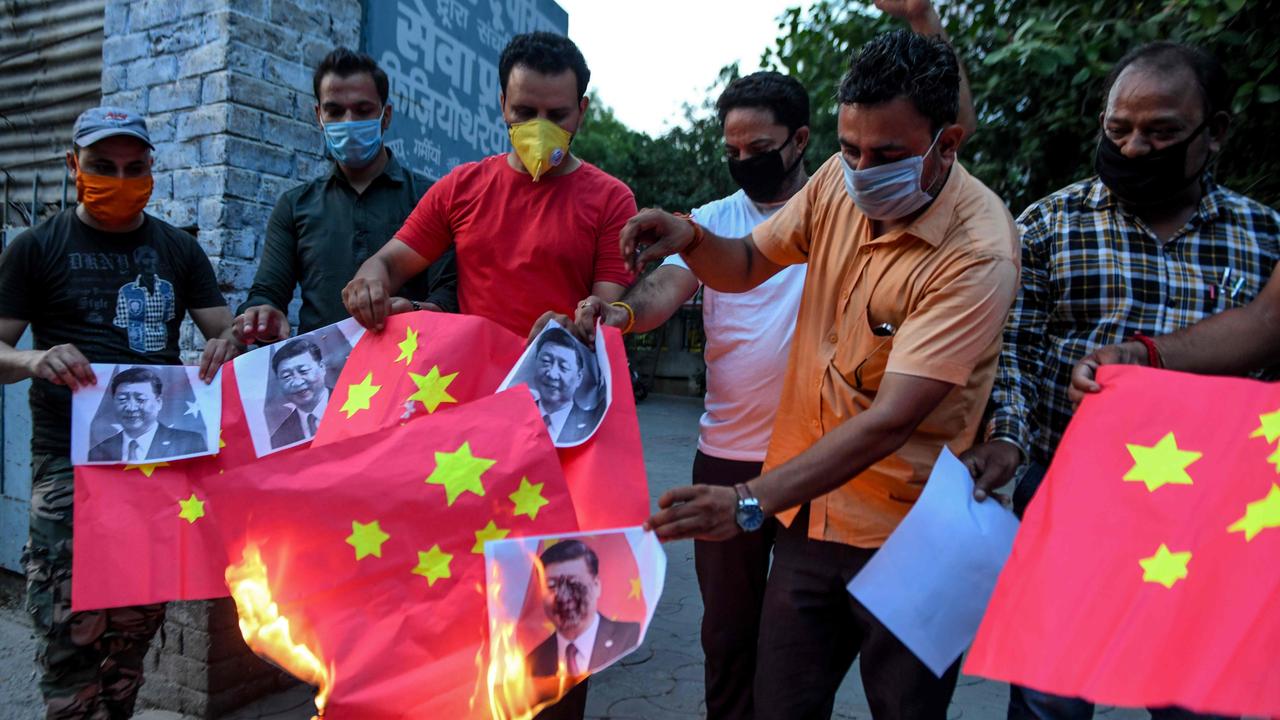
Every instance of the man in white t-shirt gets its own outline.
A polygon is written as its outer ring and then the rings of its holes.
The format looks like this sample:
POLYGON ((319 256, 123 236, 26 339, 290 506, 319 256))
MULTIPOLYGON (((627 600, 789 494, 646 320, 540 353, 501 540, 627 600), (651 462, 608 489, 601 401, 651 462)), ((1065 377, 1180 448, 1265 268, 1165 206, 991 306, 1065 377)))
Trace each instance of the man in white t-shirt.
MULTIPOLYGON (((747 293, 727 294, 705 288, 703 296, 707 390, 693 477, 693 483, 734 486, 759 476, 769 441, 805 277, 805 265, 794 265, 747 293)), ((693 210, 694 221, 727 238, 746 236, 804 186, 808 178, 802 159, 809 140, 809 100, 805 88, 795 79, 773 72, 758 72, 731 82, 717 101, 731 176, 742 190, 693 210)), ((743 533, 728 542, 695 542, 695 563, 704 605, 702 629, 708 720, 748 720, 753 717, 752 694, 759 620, 776 524, 771 518, 759 532, 743 533)), ((626 292, 621 301, 609 304, 593 296, 579 304, 575 320, 579 334, 592 336, 596 319, 627 331, 643 332, 660 326, 699 290, 700 282, 676 254, 626 292)))

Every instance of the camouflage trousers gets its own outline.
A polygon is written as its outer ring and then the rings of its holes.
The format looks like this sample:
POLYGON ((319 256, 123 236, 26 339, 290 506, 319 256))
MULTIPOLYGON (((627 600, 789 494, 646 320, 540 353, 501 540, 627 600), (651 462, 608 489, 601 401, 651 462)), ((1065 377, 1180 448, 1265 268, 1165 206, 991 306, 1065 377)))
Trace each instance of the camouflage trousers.
POLYGON ((27 583, 27 607, 33 619, 38 644, 37 661, 43 673, 40 683, 48 720, 116 720, 132 717, 137 693, 143 681, 143 662, 152 638, 164 619, 164 604, 78 612, 71 611, 72 531, 74 474, 69 458, 49 455, 32 456, 32 495, 29 539, 23 558, 27 583))

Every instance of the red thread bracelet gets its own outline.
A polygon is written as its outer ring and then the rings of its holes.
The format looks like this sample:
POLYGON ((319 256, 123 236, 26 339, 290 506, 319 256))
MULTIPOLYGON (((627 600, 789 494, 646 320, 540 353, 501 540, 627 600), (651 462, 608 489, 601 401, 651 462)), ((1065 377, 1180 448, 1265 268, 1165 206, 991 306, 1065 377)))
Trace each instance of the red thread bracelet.
POLYGON ((1131 339, 1140 343, 1145 346, 1147 353, 1148 365, 1153 368, 1160 369, 1164 367, 1163 361, 1158 347, 1153 339, 1141 333, 1134 333, 1131 339))

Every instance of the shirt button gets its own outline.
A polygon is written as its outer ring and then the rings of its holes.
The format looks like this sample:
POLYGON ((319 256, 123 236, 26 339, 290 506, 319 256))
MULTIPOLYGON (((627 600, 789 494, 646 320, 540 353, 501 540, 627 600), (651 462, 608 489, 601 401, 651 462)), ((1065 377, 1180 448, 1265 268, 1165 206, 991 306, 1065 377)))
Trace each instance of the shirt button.
POLYGON ((835 344, 836 343, 838 338, 836 334, 833 333, 828 336, 828 339, 829 343, 835 344))

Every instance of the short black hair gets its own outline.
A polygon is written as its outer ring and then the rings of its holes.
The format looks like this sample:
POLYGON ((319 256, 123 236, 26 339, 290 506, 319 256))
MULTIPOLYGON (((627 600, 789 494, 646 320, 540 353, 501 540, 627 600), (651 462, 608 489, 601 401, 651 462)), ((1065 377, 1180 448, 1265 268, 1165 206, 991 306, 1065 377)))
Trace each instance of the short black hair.
POLYGON ((786 127, 790 133, 810 124, 810 105, 808 93, 800 82, 789 76, 773 71, 761 71, 733 80, 719 96, 716 105, 719 120, 722 126, 728 113, 736 108, 757 108, 771 111, 776 122, 786 127))
POLYGON ((320 89, 323 78, 331 73, 343 78, 362 73, 371 75, 382 104, 386 106, 389 96, 389 80, 387 75, 370 55, 339 46, 324 57, 313 76, 313 91, 318 103, 320 99, 320 89))
POLYGON ((841 104, 859 104, 874 105, 888 102, 899 97, 906 97, 921 115, 928 119, 934 132, 949 124, 955 123, 958 117, 960 77, 958 61, 951 46, 939 37, 926 37, 907 30, 898 30, 877 35, 856 52, 838 91, 838 99, 841 104))
POLYGON ((158 374, 149 369, 141 367, 132 367, 117 373, 110 383, 110 391, 113 396, 116 392, 119 386, 125 384, 150 383, 157 398, 161 395, 163 388, 162 382, 158 374))
POLYGON ((544 550, 539 557, 541 563, 544 568, 557 563, 569 562, 578 559, 585 559, 588 568, 592 576, 599 577, 599 560, 595 552, 583 542, 575 539, 569 539, 557 542, 544 550))
POLYGON ((586 368, 580 343, 570 335, 568 331, 561 328, 552 328, 542 334, 537 343, 535 353, 539 353, 546 344, 558 345, 572 350, 578 363, 580 369, 586 368))
POLYGON ((318 364, 323 364, 323 356, 319 347, 308 338, 296 338, 285 343, 271 358, 273 374, 277 372, 280 364, 285 360, 309 353, 318 364))
POLYGON ((579 100, 585 96, 590 77, 590 72, 583 56, 577 46, 568 37, 543 31, 515 35, 502 51, 498 65, 501 90, 506 93, 510 73, 515 66, 521 65, 542 74, 554 75, 571 69, 576 77, 579 100))
POLYGON ((1176 42, 1161 41, 1145 44, 1129 52, 1117 62, 1106 78, 1103 99, 1105 104, 1116 81, 1124 70, 1134 65, 1162 72, 1171 72, 1180 69, 1190 70, 1194 76, 1203 99, 1206 121, 1218 112, 1229 112, 1234 90, 1225 69, 1216 57, 1201 48, 1176 42))

